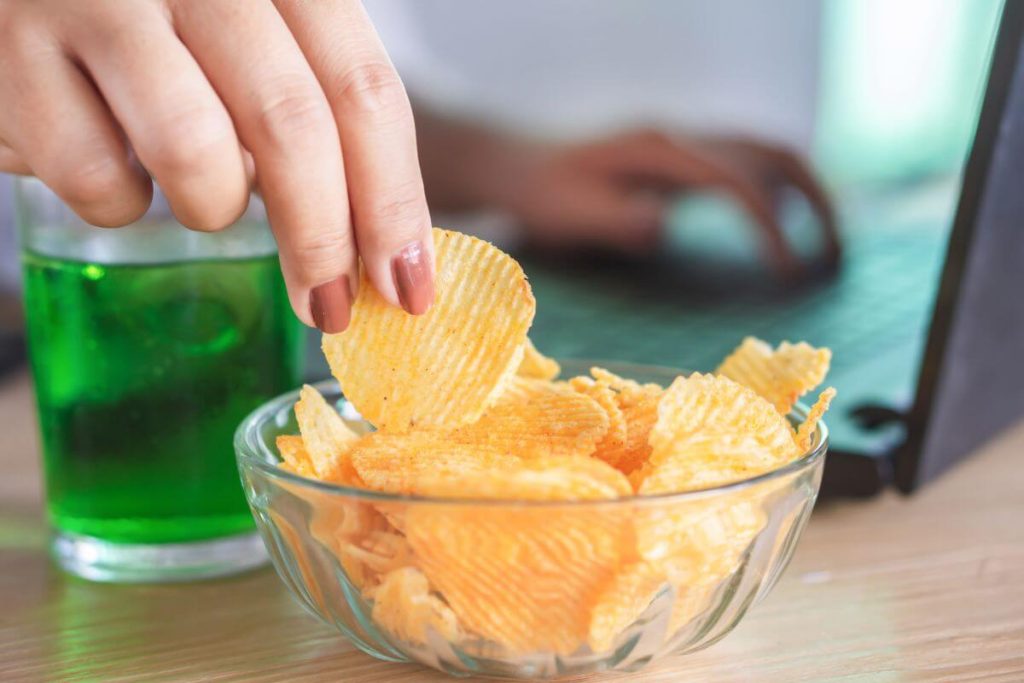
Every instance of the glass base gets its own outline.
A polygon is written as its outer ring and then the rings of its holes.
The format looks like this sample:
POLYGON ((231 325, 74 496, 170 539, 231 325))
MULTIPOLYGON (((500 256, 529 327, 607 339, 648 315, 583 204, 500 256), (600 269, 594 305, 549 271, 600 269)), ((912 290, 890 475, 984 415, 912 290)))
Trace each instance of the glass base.
POLYGON ((89 536, 57 531, 51 544, 51 553, 58 565, 67 572, 92 581, 124 583, 184 582, 233 574, 257 568, 267 563, 268 555, 260 537, 256 532, 216 539, 184 543, 156 544, 131 544, 115 543, 89 536))

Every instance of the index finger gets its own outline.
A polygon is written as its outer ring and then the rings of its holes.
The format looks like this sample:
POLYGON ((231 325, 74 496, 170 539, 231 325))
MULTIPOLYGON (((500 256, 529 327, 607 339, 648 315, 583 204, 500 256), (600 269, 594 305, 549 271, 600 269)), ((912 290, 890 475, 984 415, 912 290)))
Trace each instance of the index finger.
POLYGON ((255 165, 256 177, 280 251, 281 265, 293 307, 300 319, 330 334, 347 328, 357 276, 355 247, 351 230, 340 142, 326 97, 284 21, 270 2, 235 3, 228 0, 210 0, 200 3, 176 5, 175 24, 230 112, 244 147, 251 152, 255 165))

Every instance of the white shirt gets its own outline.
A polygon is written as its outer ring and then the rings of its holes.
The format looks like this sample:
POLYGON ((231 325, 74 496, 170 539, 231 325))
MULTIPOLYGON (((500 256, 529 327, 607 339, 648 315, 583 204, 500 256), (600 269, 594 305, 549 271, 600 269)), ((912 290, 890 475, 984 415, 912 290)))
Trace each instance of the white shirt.
POLYGON ((690 1, 686 0, 520 0, 513 2, 470 2, 466 0, 366 0, 365 4, 410 92, 429 101, 528 131, 559 135, 582 135, 637 123, 657 123, 671 127, 754 132, 808 151, 813 140, 818 88, 821 10, 818 0, 775 0, 766 3, 743 0, 690 1))

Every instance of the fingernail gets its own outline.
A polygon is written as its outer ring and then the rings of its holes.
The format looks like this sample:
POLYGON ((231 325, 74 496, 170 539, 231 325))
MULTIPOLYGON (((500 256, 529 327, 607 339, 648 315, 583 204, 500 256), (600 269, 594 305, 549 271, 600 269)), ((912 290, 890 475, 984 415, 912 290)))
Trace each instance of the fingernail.
POLYGON ((352 300, 352 291, 348 275, 342 275, 331 281, 320 285, 312 289, 310 293, 310 309, 314 323, 318 329, 327 334, 335 334, 344 331, 348 326, 350 321, 352 300))
POLYGON ((400 304, 405 311, 414 315, 425 313, 433 302, 434 294, 433 279, 429 255, 421 242, 413 242, 402 249, 392 260, 392 273, 400 304))

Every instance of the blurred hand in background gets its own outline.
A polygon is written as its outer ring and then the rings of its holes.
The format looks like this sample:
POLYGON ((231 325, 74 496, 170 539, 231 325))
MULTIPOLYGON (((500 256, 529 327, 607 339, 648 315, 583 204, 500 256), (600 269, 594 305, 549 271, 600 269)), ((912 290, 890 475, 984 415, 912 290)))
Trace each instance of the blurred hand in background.
POLYGON ((547 247, 599 246, 637 253, 649 252, 659 245, 670 203, 683 192, 718 191, 738 203, 758 228, 766 258, 782 276, 795 274, 802 266, 792 246, 788 244, 778 216, 779 199, 787 189, 802 193, 816 215, 825 238, 822 259, 835 263, 841 251, 835 213, 826 191, 802 157, 786 147, 747 137, 691 137, 670 135, 657 129, 642 128, 577 142, 547 143, 506 135, 477 125, 444 118, 417 107, 417 118, 422 166, 429 199, 435 210, 498 208, 510 214, 534 244, 547 247))

